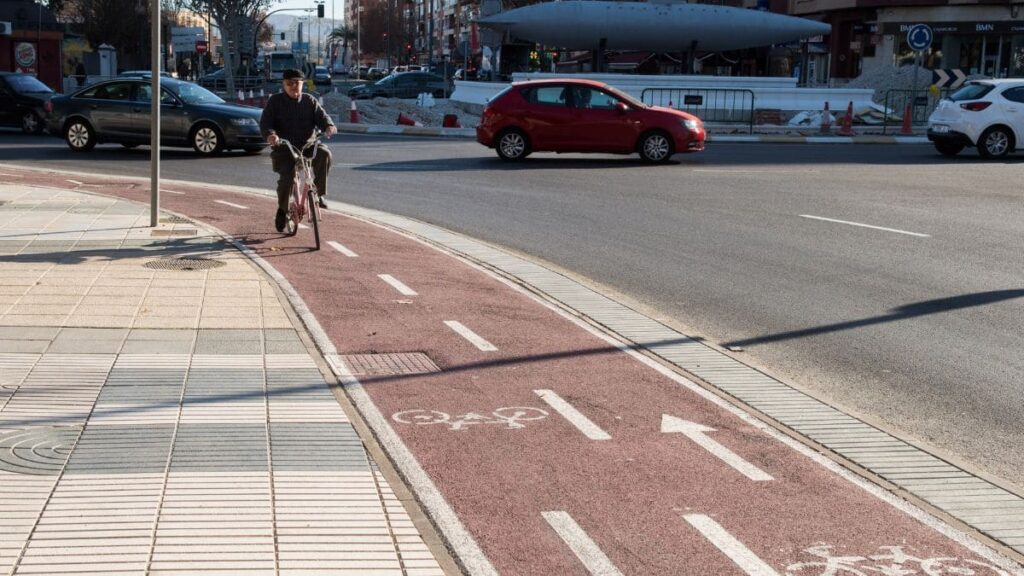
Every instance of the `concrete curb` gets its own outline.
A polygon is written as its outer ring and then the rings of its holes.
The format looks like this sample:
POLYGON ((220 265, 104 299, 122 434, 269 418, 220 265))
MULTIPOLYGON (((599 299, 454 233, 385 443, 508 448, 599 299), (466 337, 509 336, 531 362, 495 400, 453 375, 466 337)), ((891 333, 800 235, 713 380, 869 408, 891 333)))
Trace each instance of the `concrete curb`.
MULTIPOLYGON (((929 144, 928 138, 921 136, 893 136, 869 135, 848 137, 838 136, 798 136, 765 134, 757 135, 724 135, 708 134, 707 141, 724 143, 810 144, 929 144)), ((445 138, 475 140, 475 128, 450 128, 394 125, 378 125, 343 123, 338 120, 339 116, 335 116, 336 125, 339 133, 362 134, 378 134, 445 138)))

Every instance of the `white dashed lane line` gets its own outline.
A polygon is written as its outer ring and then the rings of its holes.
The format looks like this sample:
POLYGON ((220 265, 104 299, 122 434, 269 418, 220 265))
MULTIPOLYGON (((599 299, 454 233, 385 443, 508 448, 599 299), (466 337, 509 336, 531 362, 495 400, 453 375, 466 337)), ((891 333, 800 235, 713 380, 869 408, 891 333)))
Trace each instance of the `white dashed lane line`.
POLYGON ((160 192, 178 195, 185 195, 185 193, 183 192, 165 189, 161 189, 160 192))
POLYGON ((247 210, 249 207, 222 200, 215 200, 215 202, 231 207, 238 209, 247 210))
POLYGON ((708 516, 699 514, 685 514, 684 519, 739 567, 749 576, 780 576, 774 569, 758 557, 744 545, 708 516))
POLYGON ((448 320, 443 322, 450 328, 482 351, 497 351, 496 347, 476 334, 471 330, 459 322, 451 320, 448 320))
POLYGON ((541 389, 534 391, 542 400, 559 413, 591 440, 610 440, 611 436, 557 394, 551 390, 541 389))
POLYGON ((931 235, 884 227, 861 223, 841 220, 817 216, 811 215, 801 214, 800 217, 810 219, 853 226, 866 228, 918 237, 929 238, 931 235))
POLYGON ((69 179, 64 180, 69 183, 73 184, 77 186, 82 186, 83 184, 84 183, 76 180, 69 179))
POLYGON ((327 243, 333 248, 344 255, 348 257, 358 257, 358 255, 341 244, 335 241, 328 241, 327 243))
POLYGON ((388 274, 381 274, 377 276, 386 283, 394 288, 403 295, 408 296, 417 296, 418 294, 399 280, 388 274))
POLYGON ((563 511, 547 511, 542 513, 543 517, 572 551, 591 574, 597 576, 622 576, 622 573, 611 561, 569 514, 563 511))

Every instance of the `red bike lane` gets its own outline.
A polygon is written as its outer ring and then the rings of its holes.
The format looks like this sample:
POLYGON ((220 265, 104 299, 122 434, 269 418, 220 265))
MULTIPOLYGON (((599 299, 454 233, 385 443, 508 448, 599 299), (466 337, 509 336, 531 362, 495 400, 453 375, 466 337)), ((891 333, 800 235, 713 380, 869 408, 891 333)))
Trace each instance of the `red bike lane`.
MULTIPOLYGON (((360 383, 500 574, 621 574, 766 575, 884 574, 897 575, 1009 574, 947 535, 840 474, 684 382, 640 360, 513 287, 464 262, 400 234, 333 212, 325 212, 321 232, 325 248, 314 253, 310 229, 290 239, 272 231, 273 199, 197 185, 167 184, 163 207, 210 224, 241 241, 266 260, 295 288, 341 355, 423 352, 442 370, 431 374, 360 377, 360 383), (349 255, 332 247, 327 241, 341 243, 349 255)), ((147 202, 145 186, 83 176, 81 189, 147 202)), ((24 172, 26 181, 68 188, 66 176, 24 172)))

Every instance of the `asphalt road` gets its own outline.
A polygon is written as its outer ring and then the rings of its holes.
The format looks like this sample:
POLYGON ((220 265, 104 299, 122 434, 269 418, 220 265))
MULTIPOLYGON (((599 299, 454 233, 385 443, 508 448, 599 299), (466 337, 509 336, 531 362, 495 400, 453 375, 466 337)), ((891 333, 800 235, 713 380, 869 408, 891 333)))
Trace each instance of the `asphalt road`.
MULTIPOLYGON (((1024 356, 1021 352, 1024 285, 1024 188, 1018 181, 1024 157, 997 162, 981 161, 972 151, 954 160, 939 157, 928 146, 756 145, 711 144, 704 154, 677 157, 673 165, 650 167, 628 157, 539 155, 520 165, 500 164, 493 152, 466 141, 342 135, 335 138, 330 198, 418 218, 541 259, 599 286, 685 332, 721 345, 741 346, 747 361, 850 411, 1024 488, 1024 356)), ((1 133, 0 162, 111 174, 148 175, 148 152, 104 145, 87 155, 72 155, 60 140, 1 133)), ((199 159, 187 150, 166 151, 162 164, 164 177, 268 188, 274 184, 267 156, 226 155, 218 159, 199 159)))

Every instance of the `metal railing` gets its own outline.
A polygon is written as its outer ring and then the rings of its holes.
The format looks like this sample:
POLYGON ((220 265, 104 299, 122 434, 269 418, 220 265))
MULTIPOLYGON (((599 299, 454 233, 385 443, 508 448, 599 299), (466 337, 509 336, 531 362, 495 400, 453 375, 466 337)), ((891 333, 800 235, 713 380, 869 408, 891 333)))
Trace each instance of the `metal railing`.
POLYGON ((753 91, 748 89, 700 88, 646 88, 641 93, 641 101, 649 105, 669 107, 693 114, 705 122, 740 122, 747 123, 752 134, 755 117, 755 96, 753 91))
POLYGON ((944 89, 937 94, 927 89, 919 90, 891 89, 886 91, 884 105, 886 109, 883 122, 883 134, 887 133, 891 126, 898 130, 902 127, 908 105, 910 109, 911 125, 919 125, 926 124, 928 118, 938 105, 941 100, 949 95, 949 89, 944 89))

